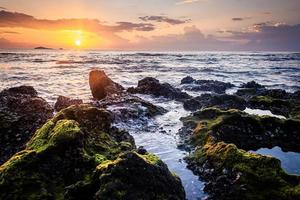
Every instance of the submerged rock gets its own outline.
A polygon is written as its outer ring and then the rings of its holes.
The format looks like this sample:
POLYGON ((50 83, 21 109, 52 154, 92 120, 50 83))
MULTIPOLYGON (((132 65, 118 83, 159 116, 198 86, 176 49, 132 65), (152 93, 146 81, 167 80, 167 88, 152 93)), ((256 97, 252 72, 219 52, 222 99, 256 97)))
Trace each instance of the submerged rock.
POLYGON ((155 96, 158 97, 163 97, 177 100, 182 101, 182 100, 190 98, 190 97, 187 93, 183 92, 179 89, 172 86, 168 83, 161 83, 156 79, 151 77, 147 77, 137 82, 138 86, 135 88, 132 87, 127 90, 130 93, 150 94, 155 96))
POLYGON ((26 149, 17 153, 9 160, 0 167, 0 199, 112 199, 185 199, 185 193, 178 177, 170 173, 165 164, 155 156, 149 153, 141 155, 136 152, 135 145, 133 139, 127 132, 111 127, 112 119, 110 113, 103 109, 99 109, 88 105, 75 105, 63 110, 38 130, 27 144, 26 149))
POLYGON ((83 101, 80 99, 72 99, 68 97, 63 96, 59 96, 57 99, 57 100, 54 106, 55 111, 59 112, 59 111, 72 105, 76 105, 83 104, 83 101))
POLYGON ((210 194, 210 199, 244 199, 248 200, 257 199, 286 199, 288 200, 300 198, 300 193, 298 188, 300 187, 300 177, 286 174, 282 168, 278 159, 271 157, 245 151, 246 150, 254 150, 263 147, 269 147, 280 146, 284 150, 295 151, 300 152, 299 140, 300 140, 299 134, 300 122, 293 120, 286 120, 270 117, 260 117, 247 114, 236 110, 222 111, 218 109, 207 109, 205 110, 196 112, 192 115, 182 119, 185 127, 184 131, 190 131, 189 138, 186 142, 193 146, 195 150, 186 158, 189 167, 197 174, 207 182, 204 190, 210 194))
POLYGON ((235 109, 244 110, 246 107, 246 101, 243 99, 235 95, 221 94, 223 95, 207 94, 202 94, 201 96, 195 97, 188 100, 184 101, 184 109, 193 111, 210 107, 214 107, 223 109, 227 110, 228 109, 235 109))
POLYGON ((103 70, 92 70, 89 74, 89 83, 92 94, 94 98, 100 100, 106 97, 106 96, 110 96, 121 93, 124 89, 122 86, 117 83, 116 83, 109 78, 105 73, 103 70))
POLYGON ((109 109, 113 114, 115 122, 127 122, 134 119, 135 120, 139 119, 143 120, 144 117, 146 117, 145 120, 147 120, 152 117, 163 114, 167 112, 167 110, 159 106, 157 106, 151 103, 140 98, 126 93, 123 93, 113 97, 112 98, 108 97, 102 100, 98 101, 91 102, 91 104, 97 107, 109 109))
POLYGON ((212 92, 222 94, 220 93, 225 93, 226 90, 230 88, 234 87, 234 85, 230 83, 223 82, 214 80, 196 80, 193 78, 189 76, 187 76, 181 80, 181 84, 184 84, 183 88, 187 90, 196 91, 210 91, 212 92))
POLYGON ((25 147, 25 143, 30 139, 35 130, 45 123, 47 120, 53 116, 53 110, 51 106, 42 98, 37 96, 37 91, 33 87, 29 86, 21 86, 3 90, 0 94, 0 139, 1 143, 0 148, 0 165, 15 153, 25 147))

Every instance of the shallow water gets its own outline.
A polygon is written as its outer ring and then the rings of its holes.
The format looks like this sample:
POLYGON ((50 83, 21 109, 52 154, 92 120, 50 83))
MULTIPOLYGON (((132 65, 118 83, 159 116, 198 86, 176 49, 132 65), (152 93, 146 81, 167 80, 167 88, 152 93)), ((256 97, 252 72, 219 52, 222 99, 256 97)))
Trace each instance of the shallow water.
POLYGON ((271 149, 266 148, 262 148, 254 152, 264 155, 269 155, 277 158, 281 161, 281 165, 284 170, 288 173, 291 174, 295 174, 300 175, 300 153, 292 152, 285 152, 279 147, 275 147, 271 149))
MULTIPOLYGON (((209 79, 230 82, 238 86, 243 83, 254 80, 271 88, 278 88, 293 91, 300 89, 300 53, 246 52, 200 52, 156 53, 85 51, 27 50, 10 51, 6 50, 0 50, 0 90, 8 87, 17 86, 25 84, 34 86, 42 97, 43 97, 53 105, 58 95, 64 95, 89 101, 91 97, 88 82, 88 72, 94 68, 103 69, 115 81, 126 87, 135 86, 139 80, 147 76, 151 76, 157 78, 163 82, 167 82, 178 87, 181 79, 188 75, 192 76, 197 79, 209 79)), ((180 177, 185 187, 188 199, 197 199, 205 197, 203 190, 203 183, 186 168, 186 164, 182 159, 187 153, 176 148, 177 139, 177 131, 181 126, 180 117, 188 115, 180 103, 163 99, 156 99, 149 96, 141 96, 169 110, 166 114, 144 123, 135 122, 117 125, 127 129, 135 138, 137 146, 143 146, 150 152, 154 153, 167 163, 170 170, 176 172, 180 177)), ((293 163, 300 156, 292 153, 279 153, 276 147, 266 152, 282 159, 282 165, 289 172, 289 168, 293 169, 290 173, 297 173, 297 168, 293 163)), ((248 109, 247 112, 270 115, 270 112, 253 110, 248 109)), ((233 93, 236 88, 227 92, 233 93)), ((191 95, 197 95, 196 91, 191 95)), ((263 149, 262 153, 267 151, 263 149)))

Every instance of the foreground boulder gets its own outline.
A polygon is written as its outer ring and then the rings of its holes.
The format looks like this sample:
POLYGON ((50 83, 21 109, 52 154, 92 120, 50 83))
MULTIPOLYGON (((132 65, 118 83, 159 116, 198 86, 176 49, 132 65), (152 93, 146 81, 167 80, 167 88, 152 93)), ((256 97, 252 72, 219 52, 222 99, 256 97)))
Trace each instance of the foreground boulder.
POLYGON ((226 90, 235 86, 233 84, 219 81, 211 80, 196 80, 193 78, 189 76, 187 76, 181 80, 181 84, 185 85, 182 87, 187 90, 196 91, 208 91, 220 94, 225 93, 226 90))
POLYGON ((179 89, 172 86, 168 83, 161 83, 156 79, 151 77, 147 77, 137 82, 139 85, 135 88, 128 88, 128 92, 133 94, 137 93, 142 94, 148 94, 153 95, 156 97, 163 97, 176 100, 182 101, 182 100, 190 98, 190 97, 187 93, 183 92, 179 89))
POLYGON ((59 111, 72 105, 78 105, 83 104, 83 101, 80 99, 72 99, 68 97, 63 96, 59 96, 57 99, 57 100, 54 106, 55 111, 59 112, 59 111))
POLYGON ((227 110, 228 109, 235 109, 244 110, 246 107, 246 101, 240 97, 235 95, 221 94, 223 95, 209 94, 202 94, 201 96, 195 97, 188 100, 184 101, 184 105, 183 105, 186 110, 190 110, 193 111, 210 107, 214 107, 227 110))
POLYGON ((300 122, 293 120, 283 120, 270 117, 262 117, 252 116, 237 110, 222 111, 218 109, 208 109, 199 111, 188 117, 182 119, 185 126, 185 132, 190 131, 189 138, 185 141, 196 149, 186 159, 190 168, 203 179, 207 182, 204 190, 210 194, 210 199, 244 199, 248 200, 257 199, 261 200, 268 199, 287 199, 285 200, 300 199, 300 194, 299 190, 300 184, 300 177, 286 174, 280 165, 280 161, 275 158, 245 151, 246 150, 254 150, 258 148, 279 146, 286 150, 299 152, 299 134, 300 122))
POLYGON ((106 96, 110 96, 121 93, 124 89, 122 86, 117 83, 116 83, 109 78, 105 73, 103 70, 92 70, 89 74, 89 83, 92 94, 94 98, 100 100, 106 97, 106 96))
POLYGON ((146 152, 142 155, 137 153, 133 139, 127 132, 119 130, 111 126, 112 120, 110 113, 103 109, 99 109, 88 105, 70 106, 63 110, 36 132, 30 141, 26 144, 26 149, 17 153, 9 160, 0 167, 0 199, 104 199, 185 199, 184 191, 179 178, 170 173, 166 165, 154 155, 146 152))
POLYGON ((0 165, 15 153, 25 147, 25 143, 30 139, 35 130, 45 123, 47 120, 53 116, 53 110, 49 104, 42 98, 37 96, 37 92, 33 87, 29 86, 21 86, 3 90, 0 94, 0 160, 0 165))

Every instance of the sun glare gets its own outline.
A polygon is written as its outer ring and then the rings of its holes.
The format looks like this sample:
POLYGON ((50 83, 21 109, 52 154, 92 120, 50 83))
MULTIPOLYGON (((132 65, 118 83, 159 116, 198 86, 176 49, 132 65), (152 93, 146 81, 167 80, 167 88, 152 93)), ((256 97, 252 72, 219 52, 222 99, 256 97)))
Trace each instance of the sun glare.
POLYGON ((78 46, 82 45, 81 44, 81 39, 80 41, 79 39, 75 41, 75 45, 78 46))

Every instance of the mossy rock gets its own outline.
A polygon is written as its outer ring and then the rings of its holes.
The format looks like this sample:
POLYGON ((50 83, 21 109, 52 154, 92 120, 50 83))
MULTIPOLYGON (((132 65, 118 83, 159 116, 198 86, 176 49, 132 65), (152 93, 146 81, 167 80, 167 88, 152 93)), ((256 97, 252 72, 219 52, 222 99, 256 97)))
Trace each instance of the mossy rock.
POLYGON ((196 149, 186 159, 190 168, 202 178, 209 182, 204 189, 210 194, 212 199, 300 199, 300 177, 286 174, 282 168, 279 160, 275 158, 248 152, 242 149, 250 150, 272 145, 292 148, 292 145, 285 143, 292 143, 295 150, 299 150, 299 148, 294 140, 299 138, 299 121, 293 120, 284 120, 271 117, 261 117, 250 115, 240 111, 236 110, 223 111, 218 109, 207 109, 202 111, 196 112, 192 115, 182 119, 185 126, 190 126, 193 130, 189 143, 196 149))
POLYGON ((138 199, 148 200, 157 199, 170 199, 174 200, 185 199, 184 192, 179 179, 168 171, 167 166, 160 160, 152 154, 141 155, 135 152, 127 152, 127 153, 120 155, 116 160, 103 162, 102 164, 98 165, 94 176, 88 181, 83 182, 68 188, 67 195, 68 198, 74 200, 87 199, 105 199, 109 200, 138 199))
MULTIPOLYGON (((69 188, 75 187, 75 185, 93 180, 93 177, 102 176, 97 167, 101 166, 117 162, 122 155, 135 150, 135 145, 132 137, 126 131, 120 131, 115 128, 111 127, 112 120, 109 112, 103 109, 100 109, 86 105, 80 105, 78 106, 72 106, 60 112, 37 131, 27 144, 26 149, 16 154, 9 160, 0 167, 0 199, 67 199, 72 196, 65 195, 69 188)), ((177 189, 182 189, 181 182, 174 176, 168 176, 169 180, 179 185, 177 189)), ((83 199, 104 199, 94 194, 81 193, 85 196, 91 196, 83 199)), ((122 179, 125 186, 127 183, 120 172, 120 177, 111 177, 112 182, 122 179)), ((155 163, 148 161, 149 165, 157 170, 152 171, 153 175, 159 171, 155 163)), ((108 197, 111 195, 111 200, 118 193, 123 193, 123 191, 114 190, 114 193, 107 193, 108 197)), ((128 170, 134 170, 134 166, 139 164, 135 159, 132 165, 128 166, 128 170)), ((147 174, 132 180, 135 181, 139 179, 147 178, 147 174)), ((146 189, 137 187, 136 194, 146 189)), ((170 173, 166 167, 164 176, 166 176, 170 173)), ((178 198, 185 194, 178 192, 178 198)), ((96 186, 100 188, 105 187, 101 184, 96 186)), ((155 192, 156 186, 153 187, 151 191, 155 192)), ((167 192, 172 190, 164 190, 167 192)), ((166 193, 167 197, 170 194, 166 193)))
POLYGON ((290 119, 286 120, 268 116, 264 116, 260 117, 255 115, 251 115, 241 111, 232 109, 227 111, 213 108, 209 108, 194 113, 190 116, 181 119, 185 126, 190 126, 194 131, 189 142, 193 145, 204 145, 207 141, 203 139, 210 135, 216 142, 223 141, 229 143, 234 143, 239 148, 247 150, 256 150, 260 148, 268 147, 271 148, 275 146, 280 146, 283 150, 300 152, 300 137, 299 133, 300 127, 300 122, 296 120, 290 119))
POLYGON ((251 98, 248 103, 251 108, 266 110, 270 110, 273 114, 282 115, 288 118, 293 107, 293 101, 288 99, 279 99, 268 96, 255 96, 251 98))

